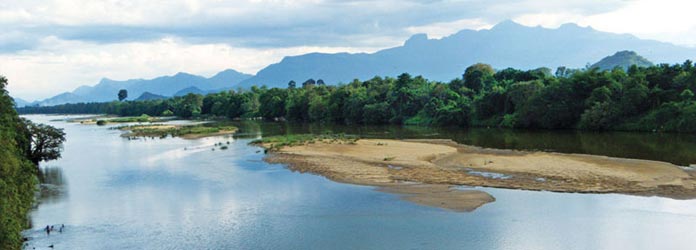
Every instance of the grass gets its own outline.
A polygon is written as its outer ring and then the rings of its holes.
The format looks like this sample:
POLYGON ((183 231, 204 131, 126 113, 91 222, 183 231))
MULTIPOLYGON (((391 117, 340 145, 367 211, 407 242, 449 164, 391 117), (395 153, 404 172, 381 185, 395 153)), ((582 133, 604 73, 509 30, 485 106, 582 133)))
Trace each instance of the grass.
POLYGON ((196 137, 216 134, 221 132, 238 130, 236 127, 224 122, 214 122, 212 123, 207 123, 191 125, 170 125, 164 124, 142 125, 135 125, 118 127, 118 129, 131 131, 127 136, 146 137, 158 137, 163 138, 168 136, 177 137, 189 136, 190 137, 196 137))
POLYGON ((355 144, 359 138, 355 136, 342 134, 323 134, 319 135, 313 134, 295 134, 291 135, 287 135, 266 137, 258 140, 252 141, 251 144, 261 145, 267 149, 272 151, 281 149, 282 147, 295 146, 311 144, 318 142, 333 143, 341 144, 345 143, 350 144, 355 144))
POLYGON ((123 117, 111 118, 105 117, 101 118, 83 119, 78 119, 74 120, 84 124, 85 123, 90 123, 94 122, 98 125, 105 125, 109 123, 129 123, 160 122, 165 120, 157 117, 152 117, 145 114, 139 116, 123 117))
POLYGON ((146 122, 159 121, 155 118, 144 114, 143 115, 135 117, 122 117, 105 120, 108 122, 115 123, 121 123, 140 122, 146 122))

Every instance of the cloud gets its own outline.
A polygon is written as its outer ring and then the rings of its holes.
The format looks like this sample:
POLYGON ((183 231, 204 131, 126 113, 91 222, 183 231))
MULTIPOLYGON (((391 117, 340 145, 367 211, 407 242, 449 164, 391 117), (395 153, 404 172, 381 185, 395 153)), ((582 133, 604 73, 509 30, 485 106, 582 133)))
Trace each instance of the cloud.
POLYGON ((573 22, 583 26, 590 26, 598 30, 616 33, 628 33, 643 38, 665 41, 688 46, 696 46, 696 19, 689 18, 696 7, 696 1, 664 0, 660 1, 650 0, 634 0, 626 3, 608 11, 592 12, 587 13, 568 11, 544 11, 528 13, 514 18, 515 21, 531 26, 539 25, 551 28, 557 27, 564 23, 573 22))
POLYGON ((475 20, 479 27, 493 24, 501 20, 542 9, 553 12, 567 9, 571 12, 581 14, 594 14, 612 10, 625 2, 617 0, 593 1, 581 1, 573 0, 557 2, 526 0, 520 1, 446 0, 391 0, 377 1, 357 0, 349 1, 327 0, 257 0, 235 1, 195 0, 179 1, 100 1, 66 0, 40 1, 29 0, 3 3, 0 12, 0 24, 8 31, 20 31, 27 35, 25 40, 54 36, 66 40, 86 41, 105 44, 138 41, 153 41, 168 37, 177 37, 191 43, 227 43, 234 46, 253 47, 330 46, 390 46, 397 36, 402 40, 420 27, 441 33, 460 27, 468 27, 464 20, 475 20), (386 41, 380 45, 374 42, 386 41), (379 39, 366 39, 372 37, 379 39))
POLYGON ((405 30, 413 34, 422 33, 428 34, 429 38, 433 38, 438 39, 465 29, 475 30, 488 29, 492 27, 493 25, 480 19, 463 19, 450 22, 441 22, 435 23, 419 26, 415 26, 407 27, 405 30))

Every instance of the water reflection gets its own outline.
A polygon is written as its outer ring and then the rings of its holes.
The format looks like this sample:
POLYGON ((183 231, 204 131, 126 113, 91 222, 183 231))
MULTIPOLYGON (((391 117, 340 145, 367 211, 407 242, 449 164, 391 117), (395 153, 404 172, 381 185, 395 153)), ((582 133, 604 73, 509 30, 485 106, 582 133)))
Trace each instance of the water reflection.
POLYGON ((41 179, 39 200, 43 203, 53 203, 58 202, 66 198, 68 193, 67 182, 63 174, 63 170, 58 167, 44 167, 40 169, 40 179, 41 179))
POLYGON ((247 137, 251 135, 281 135, 303 133, 342 133, 359 135, 364 137, 387 138, 430 138, 451 139, 460 143, 484 147, 523 150, 532 150, 601 155, 617 157, 664 161, 684 166, 696 163, 696 135, 692 134, 647 133, 625 132, 589 132, 570 130, 523 130, 472 128, 467 129, 452 127, 392 126, 355 126, 335 125, 299 124, 280 122, 264 122, 248 121, 238 123, 242 136, 247 137))

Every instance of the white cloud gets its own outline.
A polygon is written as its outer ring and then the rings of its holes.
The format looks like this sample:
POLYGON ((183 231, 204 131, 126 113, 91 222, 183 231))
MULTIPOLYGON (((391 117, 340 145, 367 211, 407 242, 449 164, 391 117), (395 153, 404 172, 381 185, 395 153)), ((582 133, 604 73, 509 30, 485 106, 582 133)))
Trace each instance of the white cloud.
POLYGON ((638 0, 632 1, 617 9, 600 13, 588 14, 579 14, 571 10, 563 11, 529 13, 517 16, 513 20, 529 26, 539 25, 549 28, 555 28, 564 23, 572 22, 584 26, 590 26, 595 29, 608 32, 632 34, 642 38, 652 39, 690 46, 696 45, 696 18, 693 18, 693 13, 696 8, 696 2, 679 0, 638 0))
POLYGON ((463 19, 450 22, 438 22, 430 24, 418 26, 411 26, 406 28, 407 31, 412 34, 423 33, 427 34, 429 38, 433 38, 438 39, 455 33, 461 30, 465 29, 478 30, 490 28, 494 25, 483 20, 478 18, 476 19, 463 19))

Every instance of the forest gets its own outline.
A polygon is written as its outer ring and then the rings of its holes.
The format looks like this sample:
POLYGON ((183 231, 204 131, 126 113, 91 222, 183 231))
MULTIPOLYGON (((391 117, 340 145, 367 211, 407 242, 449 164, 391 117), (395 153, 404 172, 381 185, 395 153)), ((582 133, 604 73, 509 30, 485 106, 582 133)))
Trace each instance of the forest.
POLYGON ((696 132, 696 97, 696 68, 691 60, 680 64, 663 64, 647 67, 632 66, 626 70, 618 67, 608 71, 596 68, 578 69, 559 68, 554 72, 547 68, 521 70, 509 68, 497 71, 487 64, 475 64, 465 69, 462 77, 446 82, 432 81, 405 73, 395 77, 377 77, 364 81, 355 80, 349 83, 334 85, 318 84, 310 79, 300 86, 291 81, 286 88, 253 87, 248 90, 227 91, 203 96, 194 94, 162 100, 67 104, 47 107, 26 107, 17 109, 21 113, 102 114, 133 116, 144 114, 155 116, 176 116, 184 118, 218 118, 231 119, 262 118, 268 120, 285 120, 298 122, 359 124, 389 124, 480 127, 644 131, 667 132, 696 132))
POLYGON ((64 132, 51 126, 40 124, 36 124, 30 121, 19 117, 14 108, 14 102, 5 89, 8 80, 0 75, 0 249, 20 249, 23 242, 20 232, 28 226, 28 213, 34 203, 34 195, 42 176, 39 170, 39 162, 59 158, 65 138, 64 132))

